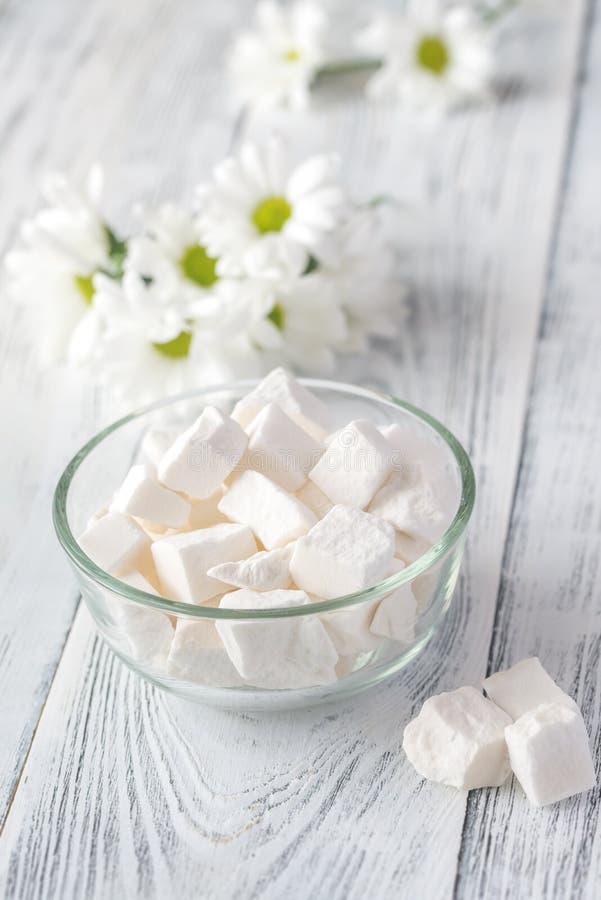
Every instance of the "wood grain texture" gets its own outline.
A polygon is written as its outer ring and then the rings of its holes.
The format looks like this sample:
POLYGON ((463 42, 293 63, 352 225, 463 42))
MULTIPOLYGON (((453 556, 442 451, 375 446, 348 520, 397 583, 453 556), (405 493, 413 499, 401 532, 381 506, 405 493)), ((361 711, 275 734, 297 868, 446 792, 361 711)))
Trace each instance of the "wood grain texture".
MULTIPOLYGON (((548 25, 527 30, 528 61, 540 60, 524 89, 508 91, 502 104, 445 121, 444 127, 414 123, 393 106, 373 107, 343 86, 324 94, 309 118, 280 116, 276 126, 291 139, 296 153, 333 147, 342 153, 345 171, 359 197, 395 190, 414 210, 405 221, 407 265, 414 287, 410 318, 396 343, 381 343, 368 358, 347 360, 336 374, 351 381, 382 384, 442 417, 471 450, 481 491, 458 596, 441 632, 416 663, 396 679, 369 694, 333 708, 270 717, 238 716, 187 706, 157 693, 128 673, 95 638, 86 613, 81 611, 69 636, 5 825, 0 853, 0 872, 10 897, 269 897, 388 897, 402 894, 441 898, 453 894, 466 804, 465 795, 420 781, 400 751, 403 724, 430 693, 478 679, 485 671, 519 455, 540 311, 568 133, 582 4, 567 4, 548 25)), ((135 133, 122 133, 121 168, 135 172, 143 154, 149 169, 138 177, 149 195, 152 173, 161 165, 190 178, 189 119, 171 108, 189 105, 190 82, 176 80, 171 62, 161 57, 156 83, 172 100, 165 107, 176 132, 166 141, 152 120, 153 100, 148 91, 135 133)), ((189 24, 183 14, 157 12, 157 27, 148 12, 148 32, 185 46, 189 24), (170 15, 173 28, 165 38, 164 17, 170 15)), ((272 125, 253 118, 246 133, 263 136, 272 125)), ((107 137, 119 128, 99 100, 107 137)), ((131 62, 132 81, 139 85, 145 61, 131 62)), ((218 34, 206 38, 213 54, 223 47, 218 34)), ((471 874, 460 886, 466 896, 473 896, 471 874)), ((118 107, 125 118, 131 98, 118 107)))
MULTIPOLYGON (((0 168, 0 253, 15 239, 19 221, 39 203, 38 188, 42 175, 57 168, 81 177, 93 161, 101 160, 106 169, 109 212, 126 228, 131 202, 183 196, 228 149, 232 120, 223 114, 223 98, 216 91, 225 30, 230 27, 230 14, 224 7, 213 10, 208 31, 201 3, 87 2, 84 16, 78 3, 64 0, 51 6, 42 2, 8 3, 0 13, 0 78, 5 86, 0 104, 0 142, 3 164, 0 168)), ((2 435, 3 492, 1 508, 0 699, 0 824, 4 819, 76 608, 77 593, 52 531, 50 509, 53 487, 67 460, 110 414, 91 385, 69 372, 39 372, 18 311, 6 302, 0 305, 0 421, 11 424, 2 435)))
POLYGON ((404 688, 390 685, 377 694, 334 709, 278 716, 242 717, 192 707, 157 694, 124 669, 93 636, 86 612, 82 609, 71 635, 30 756, 31 773, 42 773, 37 747, 44 751, 44 778, 24 776, 4 835, 13 852, 6 880, 9 896, 178 896, 202 887, 202 897, 283 896, 357 896, 366 883, 376 890, 389 884, 391 872, 381 873, 384 860, 396 866, 399 809, 389 794, 390 783, 406 796, 422 788, 402 759, 397 712, 404 688), (59 735, 69 735, 69 746, 43 735, 47 724, 59 735))
MULTIPOLYGON (((570 160, 559 234, 542 321, 522 459, 489 660, 489 671, 498 671, 529 655, 538 655, 547 669, 582 707, 597 762, 601 759, 600 711, 601 681, 601 486, 597 474, 601 451, 601 381, 599 359, 601 332, 598 285, 601 277, 601 226, 592 191, 601 121, 601 5, 597 3, 586 31, 588 40, 583 53, 583 85, 570 160)), ((544 810, 531 809, 517 783, 500 790, 470 794, 457 885, 458 896, 477 894, 488 898, 526 896, 597 898, 601 892, 601 824, 599 818, 599 789, 544 810)))

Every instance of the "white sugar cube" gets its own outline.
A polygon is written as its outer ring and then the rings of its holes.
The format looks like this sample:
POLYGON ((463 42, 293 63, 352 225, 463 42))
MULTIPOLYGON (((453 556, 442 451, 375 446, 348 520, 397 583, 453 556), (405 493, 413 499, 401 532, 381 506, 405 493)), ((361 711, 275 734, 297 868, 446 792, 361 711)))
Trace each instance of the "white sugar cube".
POLYGON ((226 589, 225 585, 207 574, 208 569, 221 562, 241 559, 257 552, 256 543, 249 528, 243 525, 231 524, 219 524, 209 528, 178 534, 155 541, 152 546, 152 552, 163 596, 183 602, 200 604, 226 589))
POLYGON ((208 405, 191 427, 177 438, 161 459, 158 469, 159 480, 172 490, 184 492, 191 497, 197 499, 208 498, 216 492, 224 480, 240 462, 247 445, 247 436, 239 425, 216 408, 208 405))
POLYGON ((152 542, 153 541, 175 533, 179 533, 180 529, 176 529, 165 526, 158 523, 150 522, 142 519, 138 519, 138 523, 143 529, 152 542))
POLYGON ((460 483, 457 471, 452 467, 450 451, 442 441, 426 434, 418 426, 407 423, 398 423, 380 428, 380 432, 384 435, 395 452, 395 468, 410 468, 417 464, 424 478, 432 487, 439 504, 452 519, 459 505, 460 493, 460 483))
MULTIPOLYGON (((373 634, 404 643, 411 643, 415 637, 415 625, 417 617, 417 603, 410 584, 404 584, 382 599, 376 609, 372 619, 370 629, 373 634)), ((405 567, 401 560, 394 559, 390 574, 402 571, 405 567)))
POLYGON ((303 486, 296 492, 296 497, 306 506, 314 512, 318 519, 323 518, 332 508, 334 504, 317 486, 313 481, 307 480, 303 486))
POLYGON ((110 511, 125 514, 167 527, 180 528, 187 523, 191 510, 190 503, 178 494, 160 485, 149 473, 144 464, 138 464, 131 468, 121 486, 117 491, 110 506, 110 511))
POLYGON ((367 421, 355 420, 340 430, 328 445, 325 453, 310 472, 309 477, 333 502, 362 509, 367 506, 391 472, 393 462, 391 450, 387 442, 373 424, 367 421))
POLYGON ((109 512, 96 521, 91 523, 77 541, 86 554, 101 568, 109 572, 118 573, 127 568, 132 568, 147 564, 149 555, 150 539, 143 529, 130 518, 119 513, 109 512))
MULTIPOLYGON (((338 655, 324 627, 317 616, 309 615, 255 620, 217 620, 216 626, 234 666, 243 678, 254 686, 275 689, 301 688, 331 683, 336 680, 336 666, 338 655)), ((297 607, 307 605, 311 602, 303 591, 278 590, 260 593, 244 589, 224 595, 221 602, 221 608, 250 610, 297 607)))
POLYGON ((323 452, 323 445, 312 437, 283 412, 276 403, 268 403, 255 417, 247 430, 249 442, 245 459, 248 466, 266 476, 286 490, 293 492, 297 490, 305 483, 309 470, 316 464, 323 452))
POLYGON ((443 573, 436 569, 427 571, 413 579, 412 584, 412 589, 417 605, 417 612, 421 613, 429 607, 438 590, 445 590, 445 585, 439 583, 443 573))
POLYGON ((145 552, 143 556, 137 565, 136 571, 140 573, 146 581, 150 583, 156 592, 160 594, 160 585, 158 575, 154 563, 151 550, 152 544, 145 552))
POLYGON ((218 506, 219 510, 232 521, 248 525, 265 547, 269 550, 281 547, 307 532, 317 521, 315 514, 297 499, 260 473, 249 470, 242 473, 231 485, 224 495, 218 506))
MULTIPOLYGON (((158 668, 164 667, 173 637, 173 626, 168 616, 160 611, 135 602, 126 600, 113 595, 106 599, 110 613, 116 625, 115 638, 123 647, 124 651, 130 655, 136 662, 158 668)), ((119 575, 120 580, 140 590, 153 595, 158 593, 142 574, 134 570, 130 570, 119 575)))
POLYGON ((561 703, 578 711, 578 707, 572 698, 560 689, 543 667, 536 656, 521 661, 509 669, 495 673, 484 680, 482 686, 491 700, 508 713, 514 720, 542 704, 561 703))
POLYGON ((245 429, 268 402, 276 403, 293 421, 320 442, 327 432, 329 419, 328 409, 318 398, 302 385, 284 368, 279 367, 273 370, 247 395, 237 403, 231 417, 245 429))
POLYGON ((433 543, 440 538, 452 520, 440 507, 430 485, 423 477, 419 468, 409 470, 394 471, 376 494, 368 508, 369 512, 390 522, 398 531, 403 532, 417 539, 433 543))
POLYGON ((427 436, 418 426, 407 423, 396 423, 378 428, 381 433, 396 452, 396 464, 407 465, 417 463, 425 467, 430 474, 435 475, 447 469, 449 458, 449 452, 442 443, 437 442, 434 437, 427 436))
POLYGON ((383 639, 371 632, 370 627, 379 600, 363 601, 362 602, 334 612, 323 614, 321 618, 336 649, 341 656, 373 651, 381 645, 383 639))
POLYGON ((111 501, 110 501, 98 509, 89 517, 86 523, 86 530, 107 514, 109 510, 109 506, 111 501))
POLYGON ((505 738, 505 728, 512 723, 509 717, 473 687, 462 687, 454 691, 442 693, 427 700, 416 718, 407 725, 404 732, 403 747, 409 760, 420 775, 431 780, 465 790, 488 786, 499 786, 506 780, 510 772, 509 760, 505 738))
POLYGON ((323 598, 330 599, 371 586, 386 577, 390 570, 394 554, 394 530, 390 525, 362 511, 348 507, 337 505, 303 537, 296 542, 291 560, 290 569, 294 582, 302 589, 323 598))
POLYGON ((205 499, 197 500, 192 499, 190 502, 191 509, 187 527, 191 530, 195 530, 226 522, 226 518, 219 510, 218 505, 223 495, 223 490, 219 489, 216 493, 205 499))
POLYGON ((349 675, 353 672, 354 667, 357 660, 358 654, 352 654, 340 656, 336 668, 336 674, 338 679, 341 679, 349 675))
POLYGON ((142 573, 136 570, 131 569, 119 574, 118 579, 137 589, 153 595, 158 596, 158 593, 156 589, 142 573))
POLYGON ((287 589, 291 587, 291 580, 289 567, 293 546, 283 548, 259 552, 248 558, 240 561, 222 563, 209 569, 208 574, 224 583, 241 588, 246 588, 256 591, 269 591, 279 589, 287 589))
POLYGON ((168 674, 176 678, 213 687, 234 687, 242 685, 243 681, 229 658, 213 622, 208 620, 192 620, 178 619, 166 666, 168 674))
POLYGON ((580 712, 560 702, 543 704, 527 712, 504 730, 512 768, 530 803, 538 807, 547 805, 593 788, 596 783, 595 773, 586 729, 580 712))
POLYGON ((144 460, 156 471, 163 456, 181 432, 175 428, 162 428, 156 427, 148 430, 143 437, 140 448, 141 454, 144 460))
POLYGON ((423 539, 417 538, 400 531, 396 531, 395 536, 395 556, 401 559, 407 565, 411 564, 426 552, 431 547, 431 542, 423 539))
POLYGON ((205 607, 214 608, 218 608, 220 604, 222 598, 227 591, 229 587, 228 585, 224 585, 225 589, 224 592, 214 596, 200 604, 198 604, 205 607))

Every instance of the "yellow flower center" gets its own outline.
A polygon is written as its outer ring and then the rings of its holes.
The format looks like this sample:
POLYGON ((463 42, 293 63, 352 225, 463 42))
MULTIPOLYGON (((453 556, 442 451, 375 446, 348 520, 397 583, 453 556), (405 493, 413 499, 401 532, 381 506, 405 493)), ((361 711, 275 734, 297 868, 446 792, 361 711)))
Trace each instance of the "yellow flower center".
POLYGON ((270 196, 261 201, 255 208, 251 215, 251 219, 258 231, 262 234, 281 231, 285 223, 290 217, 293 209, 284 196, 270 196))
POLYGON ((79 275, 74 275, 74 282, 84 301, 87 305, 91 306, 92 304, 95 291, 93 283, 93 273, 87 276, 79 275))
POLYGON ((300 58, 300 52, 295 48, 291 48, 283 54, 284 61, 288 62, 297 62, 300 58))
POLYGON ((449 52, 445 43, 438 35, 424 35, 416 46, 416 59, 419 65, 433 74, 440 77, 448 67, 450 60, 449 52))
POLYGON ((185 277, 196 284, 203 287, 209 287, 215 283, 218 279, 216 272, 216 268, 217 260, 209 256, 204 247, 198 244, 194 244, 186 247, 179 261, 181 269, 185 277))
POLYGON ((276 303, 267 315, 267 317, 275 326, 278 330, 283 331, 285 324, 285 311, 281 304, 276 303))
POLYGON ((180 359, 188 356, 192 337, 192 333, 187 331, 183 331, 173 339, 164 343, 153 343, 153 347, 161 354, 172 359, 180 359))

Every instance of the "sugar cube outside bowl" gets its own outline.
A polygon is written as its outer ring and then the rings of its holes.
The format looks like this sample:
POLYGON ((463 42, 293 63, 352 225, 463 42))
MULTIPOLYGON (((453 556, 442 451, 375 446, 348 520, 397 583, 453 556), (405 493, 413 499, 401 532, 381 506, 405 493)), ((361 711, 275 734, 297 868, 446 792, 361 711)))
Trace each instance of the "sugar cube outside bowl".
POLYGON ((429 414, 384 393, 331 381, 300 379, 330 411, 333 433, 351 420, 369 420, 385 434, 395 426, 416 449, 443 466, 445 482, 456 492, 448 526, 440 536, 428 542, 418 535, 397 534, 396 564, 388 577, 369 588, 299 606, 236 609, 215 599, 199 604, 179 602, 162 597, 155 577, 145 576, 143 563, 135 574, 112 575, 94 563, 76 540, 97 511, 110 504, 110 497, 133 464, 141 461, 145 438, 152 430, 183 431, 209 404, 228 414, 257 382, 243 381, 182 394, 156 403, 115 422, 91 439, 71 460, 59 480, 54 496, 53 517, 58 538, 75 572, 83 598, 102 637, 114 653, 138 675, 178 697, 231 710, 256 711, 301 708, 343 699, 393 676, 417 656, 435 633, 450 605, 459 572, 467 526, 475 499, 475 477, 467 454, 455 437, 429 414), (239 648, 248 649, 241 669, 239 648), (285 666, 276 657, 281 651, 285 666))

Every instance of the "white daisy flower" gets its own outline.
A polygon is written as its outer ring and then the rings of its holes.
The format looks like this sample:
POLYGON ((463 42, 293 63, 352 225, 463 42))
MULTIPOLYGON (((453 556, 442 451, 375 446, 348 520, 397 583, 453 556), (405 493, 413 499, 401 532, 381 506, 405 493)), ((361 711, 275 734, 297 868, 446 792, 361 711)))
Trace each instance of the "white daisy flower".
POLYGON ((194 362, 201 374, 202 384, 217 384, 244 378, 260 378, 271 368, 264 352, 253 339, 251 333, 240 333, 221 342, 195 342, 193 347, 194 353, 194 362))
POLYGON ((96 305, 89 317, 81 322, 76 331, 71 345, 70 362, 87 369, 98 383, 110 389, 117 404, 128 408, 147 403, 167 395, 179 392, 202 383, 202 372, 195 372, 190 352, 192 332, 182 332, 170 341, 150 342, 142 319, 124 304, 119 306, 120 285, 115 281, 111 309, 109 314, 111 288, 104 291, 104 285, 100 288, 104 302, 96 305))
POLYGON ((35 332, 41 336, 40 356, 43 364, 61 361, 68 353, 73 331, 81 320, 89 314, 94 298, 94 272, 116 273, 120 270, 126 247, 105 224, 98 210, 102 184, 102 173, 98 166, 90 171, 83 190, 79 191, 60 175, 48 177, 43 186, 43 195, 47 205, 21 228, 21 244, 5 256, 9 295, 25 306, 35 332))
POLYGON ((273 306, 274 298, 271 284, 249 279, 238 282, 223 280, 216 284, 211 296, 220 306, 219 316, 205 317, 195 316, 193 303, 185 317, 180 304, 165 301, 163 295, 134 271, 127 271, 121 282, 96 274, 94 307, 89 316, 77 326, 70 344, 70 361, 93 372, 97 380, 111 388, 116 399, 130 405, 149 402, 162 396, 216 381, 256 372, 258 348, 249 339, 254 323, 261 321, 273 306))
MULTIPOLYGON (((404 312, 405 289, 400 277, 400 265, 393 247, 386 239, 381 211, 376 207, 364 207, 355 211, 344 224, 321 245, 316 266, 323 280, 329 283, 331 291, 340 298, 346 316, 347 338, 336 347, 341 352, 366 351, 370 336, 391 338, 397 334, 404 312)), ((396 219, 392 226, 398 230, 396 219)))
POLYGON ((213 183, 198 190, 202 205, 199 221, 200 232, 208 254, 218 258, 217 271, 222 274, 239 275, 245 271, 260 275, 259 269, 268 270, 273 267, 280 272, 282 260, 299 259, 303 254, 306 262, 314 246, 339 223, 345 207, 345 197, 338 180, 339 161, 335 155, 320 155, 309 158, 291 171, 286 165, 280 141, 271 140, 262 152, 254 145, 245 145, 237 158, 227 159, 215 168, 213 183))
POLYGON ((145 217, 143 234, 130 240, 125 270, 127 274, 137 275, 147 285, 147 295, 152 295, 152 302, 160 306, 177 306, 184 318, 191 308, 197 306, 207 312, 216 306, 215 287, 220 280, 216 270, 217 260, 211 257, 199 241, 198 229, 194 217, 185 208, 171 204, 165 204, 145 217))
POLYGON ((330 371, 334 368, 336 350, 347 342, 349 335, 347 318, 340 303, 341 297, 335 290, 334 284, 316 271, 277 286, 276 301, 267 316, 253 327, 251 334, 252 338, 263 352, 270 366, 281 360, 306 371, 318 372, 330 371))
POLYGON ((405 11, 396 15, 380 13, 358 38, 358 44, 363 51, 383 59, 382 67, 370 78, 367 87, 368 93, 375 97, 397 96, 404 102, 416 108, 440 111, 463 103, 485 99, 488 95, 492 69, 492 54, 489 33, 481 26, 470 7, 446 6, 443 0, 410 0, 405 11))
POLYGON ((63 179, 53 179, 46 188, 47 205, 23 230, 23 245, 7 257, 11 288, 20 300, 27 300, 34 314, 31 333, 42 334, 59 356, 90 371, 97 382, 110 386, 114 397, 129 407, 189 388, 242 376, 259 375, 280 362, 313 372, 333 369, 337 353, 364 347, 369 334, 390 334, 397 310, 385 300, 390 257, 371 213, 351 208, 337 180, 337 160, 331 156, 313 157, 291 171, 286 165, 280 144, 272 140, 262 153, 250 145, 216 169, 213 183, 201 191, 202 211, 195 215, 175 205, 164 205, 145 218, 143 233, 125 242, 118 240, 98 212, 100 175, 93 171, 83 192, 77 192, 63 179))
POLYGON ((274 281, 299 276, 305 271, 309 259, 306 249, 301 245, 295 242, 281 239, 279 234, 265 234, 263 239, 252 245, 245 254, 245 264, 248 276, 266 279, 274 281))
POLYGON ((256 8, 256 27, 241 34, 232 46, 228 61, 228 69, 235 93, 242 103, 258 107, 271 107, 286 104, 299 108, 307 104, 310 86, 324 58, 324 43, 326 34, 327 20, 323 7, 308 0, 302 0, 286 8, 271 0, 262 0, 256 8))
POLYGON ((218 271, 218 259, 210 255, 200 241, 197 220, 184 208, 170 204, 163 206, 146 218, 144 235, 131 239, 125 268, 124 285, 130 306, 139 310, 140 317, 155 317, 168 317, 169 327, 178 332, 193 324, 204 334, 223 335, 244 327, 246 321, 251 321, 269 310, 271 303, 269 286, 262 280, 250 278, 234 279, 220 275, 218 271))

